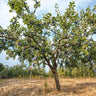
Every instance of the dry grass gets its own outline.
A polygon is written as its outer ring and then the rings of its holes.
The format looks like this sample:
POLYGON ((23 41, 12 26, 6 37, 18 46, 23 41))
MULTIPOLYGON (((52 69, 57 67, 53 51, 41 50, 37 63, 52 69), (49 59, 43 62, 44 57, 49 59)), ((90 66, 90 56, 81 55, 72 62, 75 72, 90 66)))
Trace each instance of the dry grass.
POLYGON ((54 79, 48 79, 46 80, 47 82, 47 90, 45 93, 45 88, 44 86, 45 80, 37 79, 36 80, 32 80, 18 79, 6 79, 8 80, 3 80, 1 81, 0 79, 0 96, 96 96, 96 79, 85 79, 87 80, 83 79, 60 79, 61 91, 57 91, 55 87, 55 84, 54 79))

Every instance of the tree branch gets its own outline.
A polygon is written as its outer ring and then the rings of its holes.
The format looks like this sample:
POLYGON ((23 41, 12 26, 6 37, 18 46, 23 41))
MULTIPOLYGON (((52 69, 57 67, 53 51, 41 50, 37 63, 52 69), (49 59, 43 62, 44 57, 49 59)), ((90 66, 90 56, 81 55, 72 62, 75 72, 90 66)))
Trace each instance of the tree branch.
POLYGON ((67 36, 65 37, 64 37, 59 40, 57 44, 58 44, 58 46, 57 48, 53 53, 54 56, 56 52, 56 59, 58 56, 58 49, 61 47, 60 44, 61 41, 68 38, 67 36))
POLYGON ((9 38, 7 39, 18 40, 12 37, 6 36, 1 35, 3 36, 0 35, 0 37, 9 38))
POLYGON ((52 69, 52 67, 49 61, 44 53, 43 54, 44 58, 47 62, 49 67, 52 69))
POLYGON ((41 47, 37 41, 35 39, 33 35, 31 36, 27 36, 32 39, 33 39, 33 41, 37 44, 40 49, 41 47))

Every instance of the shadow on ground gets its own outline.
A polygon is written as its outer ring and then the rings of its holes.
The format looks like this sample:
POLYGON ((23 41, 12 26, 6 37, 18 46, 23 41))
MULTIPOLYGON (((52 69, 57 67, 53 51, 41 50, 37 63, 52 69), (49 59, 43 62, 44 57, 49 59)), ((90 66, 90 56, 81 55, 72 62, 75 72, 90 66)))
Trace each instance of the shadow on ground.
MULTIPOLYGON (((90 92, 92 87, 93 88, 94 88, 96 92, 96 83, 92 83, 88 82, 86 83, 79 83, 74 85, 76 86, 69 86, 71 85, 67 86, 63 86, 61 87, 61 91, 65 92, 71 94, 69 93, 79 94, 83 94, 87 91, 89 90, 90 92)), ((87 95, 86 94, 86 96, 87 96, 87 95)), ((89 95, 88 94, 88 96, 89 96, 89 95)))

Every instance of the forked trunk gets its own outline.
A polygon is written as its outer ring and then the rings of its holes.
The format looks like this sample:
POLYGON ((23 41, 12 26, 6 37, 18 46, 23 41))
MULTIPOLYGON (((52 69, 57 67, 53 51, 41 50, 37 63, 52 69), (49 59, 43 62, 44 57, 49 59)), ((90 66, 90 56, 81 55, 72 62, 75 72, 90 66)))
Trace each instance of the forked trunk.
POLYGON ((57 90, 60 90, 60 85, 58 75, 56 70, 53 71, 52 69, 52 71, 54 76, 56 87, 57 90))

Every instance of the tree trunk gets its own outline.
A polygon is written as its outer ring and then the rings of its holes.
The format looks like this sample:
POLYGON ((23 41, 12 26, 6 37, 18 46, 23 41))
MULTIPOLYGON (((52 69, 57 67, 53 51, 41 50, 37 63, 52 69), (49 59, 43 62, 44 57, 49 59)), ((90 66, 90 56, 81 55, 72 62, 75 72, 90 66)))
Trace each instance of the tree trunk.
POLYGON ((57 90, 60 90, 60 86, 59 79, 57 73, 57 71, 55 69, 54 71, 52 70, 54 76, 56 87, 57 90))

